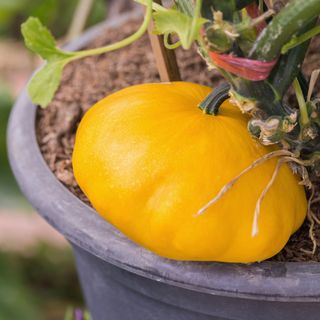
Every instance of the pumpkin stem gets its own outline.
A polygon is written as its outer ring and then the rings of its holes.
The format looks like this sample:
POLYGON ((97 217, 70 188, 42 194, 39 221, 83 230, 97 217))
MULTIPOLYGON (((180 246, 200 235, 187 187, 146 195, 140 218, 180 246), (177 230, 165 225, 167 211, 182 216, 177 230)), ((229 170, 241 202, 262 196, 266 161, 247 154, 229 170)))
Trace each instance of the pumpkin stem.
POLYGON ((229 98, 229 91, 231 88, 230 84, 226 82, 224 82, 215 88, 198 106, 204 113, 212 115, 217 115, 219 110, 219 108, 222 104, 223 102, 229 98))

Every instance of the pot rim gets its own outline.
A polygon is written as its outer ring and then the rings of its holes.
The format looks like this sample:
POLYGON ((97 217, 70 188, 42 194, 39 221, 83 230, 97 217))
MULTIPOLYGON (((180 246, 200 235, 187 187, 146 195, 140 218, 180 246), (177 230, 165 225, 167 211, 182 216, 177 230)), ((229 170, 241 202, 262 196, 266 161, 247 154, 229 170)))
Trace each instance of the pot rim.
MULTIPOLYGON (((22 191, 33 206, 45 219, 71 242, 103 260, 135 274, 163 283, 207 294, 259 300, 275 301, 320 302, 320 264, 315 262, 277 262, 267 261, 250 265, 204 262, 190 262, 169 260, 156 255, 132 242, 110 224, 99 216, 96 211, 88 206, 75 196, 55 177, 42 157, 36 138, 35 127, 37 107, 33 105, 25 88, 13 107, 8 126, 8 151, 10 163, 18 183, 22 191)), ((141 12, 133 12, 93 27, 65 48, 69 50, 78 50, 91 42, 97 34, 106 28, 114 28, 140 16, 141 12)))

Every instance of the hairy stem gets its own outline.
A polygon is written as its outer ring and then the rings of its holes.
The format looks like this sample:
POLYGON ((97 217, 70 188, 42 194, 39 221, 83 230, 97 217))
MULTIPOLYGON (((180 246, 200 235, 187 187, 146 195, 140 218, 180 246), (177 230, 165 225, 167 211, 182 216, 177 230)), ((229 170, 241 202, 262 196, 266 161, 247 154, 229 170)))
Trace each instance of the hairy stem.
POLYGON ((320 0, 291 0, 287 6, 283 8, 277 16, 276 15, 264 30, 256 41, 250 53, 250 58, 266 61, 274 60, 279 54, 283 46, 288 42, 289 42, 292 36, 299 32, 300 29, 314 19, 320 14, 320 0))

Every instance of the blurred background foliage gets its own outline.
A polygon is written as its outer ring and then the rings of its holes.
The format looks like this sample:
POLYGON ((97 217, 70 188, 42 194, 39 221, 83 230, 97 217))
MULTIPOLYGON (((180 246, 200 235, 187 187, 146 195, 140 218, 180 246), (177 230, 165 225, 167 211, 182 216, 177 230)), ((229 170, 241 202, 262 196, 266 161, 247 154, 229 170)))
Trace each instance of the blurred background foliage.
MULTIPOLYGON (((83 307, 83 301, 72 254, 71 249, 67 244, 62 247, 51 245, 46 242, 39 242, 33 249, 23 247, 18 251, 8 250, 6 246, 0 246, 0 320, 63 320, 68 309, 70 314, 70 306, 83 307)), ((35 59, 24 47, 20 32, 20 25, 30 16, 36 16, 48 27, 56 37, 61 39, 67 34, 74 16, 79 0, 0 0, 0 228, 4 220, 14 215, 15 219, 20 215, 31 219, 36 214, 20 192, 10 169, 6 149, 6 131, 9 114, 17 94, 21 90, 22 84, 26 82, 35 64, 35 59)), ((94 0, 86 25, 88 27, 106 19, 107 7, 107 0, 94 0)), ((22 232, 17 225, 16 233, 22 232)))
POLYGON ((49 320, 64 319, 64 316, 69 306, 78 306, 83 304, 80 288, 74 266, 73 258, 70 249, 59 250, 48 246, 39 244, 34 253, 27 255, 0 252, 0 320, 29 320, 44 319, 49 320))
MULTIPOLYGON (((5 37, 20 38, 20 25, 30 16, 38 17, 45 25, 47 25, 56 37, 60 37, 64 36, 68 29, 79 0, 0 0, 0 36, 5 37)), ((106 0, 95 0, 92 7, 90 14, 87 21, 87 27, 102 21, 106 15, 106 0)))
POLYGON ((2 81, 0 84, 0 207, 5 208, 17 207, 21 207, 30 210, 30 208, 27 202, 21 194, 17 185, 12 175, 9 164, 7 156, 6 141, 6 134, 7 124, 10 112, 14 99, 9 90, 8 86, 2 81))

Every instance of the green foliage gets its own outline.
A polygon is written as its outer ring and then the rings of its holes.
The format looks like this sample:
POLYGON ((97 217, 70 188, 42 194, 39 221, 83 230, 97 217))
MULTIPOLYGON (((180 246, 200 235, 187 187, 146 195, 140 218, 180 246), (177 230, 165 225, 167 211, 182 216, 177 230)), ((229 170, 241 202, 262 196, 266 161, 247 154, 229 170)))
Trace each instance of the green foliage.
POLYGON ((178 35, 180 41, 183 48, 189 49, 194 41, 198 39, 199 33, 202 26, 207 20, 200 17, 196 19, 195 29, 194 32, 191 32, 192 28, 193 18, 175 9, 169 9, 165 11, 161 10, 154 13, 153 16, 155 23, 156 28, 155 31, 158 34, 168 34, 173 33, 178 35))
POLYGON ((23 256, 11 253, 0 253, 0 319, 20 320, 55 319, 62 319, 68 306, 73 305, 82 306, 83 302, 71 252, 66 249, 55 249, 41 244, 36 251, 27 255, 23 256))
POLYGON ((28 286, 32 287, 35 294, 40 300, 40 302, 54 300, 62 300, 74 304, 82 304, 81 292, 78 281, 74 265, 74 260, 70 249, 57 249, 44 245, 40 245, 32 256, 20 257, 16 258, 23 267, 23 272, 27 282, 28 286))
POLYGON ((32 102, 45 108, 49 104, 53 97, 59 85, 62 75, 63 68, 67 64, 68 60, 60 60, 62 61, 47 62, 47 64, 36 73, 31 80, 28 87, 29 93, 32 98, 32 102), (45 83, 46 87, 45 91, 43 87, 45 83))
POLYGON ((0 254, 0 319, 21 320, 19 319, 30 320, 39 319, 39 314, 37 311, 36 304, 29 289, 25 286, 25 282, 21 268, 13 259, 7 258, 5 254, 0 254))
POLYGON ((25 44, 29 49, 38 54, 44 59, 50 61, 54 61, 62 59, 70 56, 60 50, 56 47, 56 43, 54 38, 49 30, 43 25, 41 23, 39 19, 34 17, 30 17, 26 22, 22 24, 21 29, 22 34, 25 40, 25 44))
POLYGON ((307 0, 303 1, 299 0, 291 0, 288 5, 275 16, 258 38, 255 43, 250 54, 250 57, 256 59, 269 61, 277 57, 281 52, 282 47, 291 40, 292 37, 301 31, 301 29, 317 18, 320 12, 320 0, 307 0))
MULTIPOLYGON (((176 9, 175 7, 168 9, 159 5, 155 3, 153 5, 153 19, 155 23, 155 33, 165 35, 174 34, 178 35, 179 41, 178 43, 181 44, 184 49, 189 49, 194 41, 199 40, 199 33, 201 28, 208 20, 201 17, 200 14, 202 0, 198 0, 194 9, 193 16, 185 12, 183 12, 178 3, 176 9)), ((143 5, 147 5, 148 1, 146 0, 134 0, 143 5)))
POLYGON ((22 34, 25 40, 25 43, 28 48, 39 55, 48 62, 47 64, 34 75, 29 85, 29 93, 32 98, 34 103, 43 106, 47 106, 52 99, 54 94, 58 87, 60 82, 64 66, 69 62, 71 57, 75 56, 75 54, 64 52, 57 48, 56 45, 55 40, 49 30, 43 26, 38 18, 30 17, 26 22, 22 24, 21 29, 22 34), (46 88, 43 87, 45 84, 46 88))
POLYGON ((81 315, 82 318, 80 319, 87 320, 91 320, 91 317, 88 311, 82 311, 79 309, 74 309, 70 307, 69 307, 65 315, 64 320, 77 320, 79 319, 79 315, 81 315))
POLYGON ((11 106, 13 105, 13 99, 5 85, 0 81, 0 207, 17 207, 30 208, 27 202, 22 195, 17 185, 12 173, 9 165, 7 152, 6 137, 7 123, 9 118, 9 114, 11 110, 11 106))
MULTIPOLYGON (((0 81, 0 168, 8 168, 7 154, 6 149, 6 134, 7 122, 9 115, 10 110, 13 103, 13 100, 7 88, 0 81)), ((1 174, 2 170, 0 170, 0 181, 1 179, 1 174)))
MULTIPOLYGON (((0 2, 0 36, 19 37, 19 25, 30 16, 38 17, 42 22, 49 26, 54 32, 55 36, 59 37, 64 35, 68 29, 76 7, 78 0, 2 0, 0 2)), ((106 6, 106 2, 103 0, 95 0, 91 13, 88 19, 87 26, 93 25, 101 21, 105 18, 106 6)))
POLYGON ((52 99, 59 85, 61 78, 63 69, 66 64, 74 60, 93 55, 97 55, 119 49, 128 45, 140 38, 146 31, 150 22, 152 13, 152 0, 146 0, 147 9, 143 23, 137 31, 130 36, 116 43, 95 49, 72 52, 63 51, 57 48, 54 38, 48 29, 42 24, 38 18, 33 17, 29 17, 27 21, 21 25, 21 29, 26 45, 29 49, 36 53, 46 60, 46 63, 43 68, 38 71, 31 80, 28 87, 30 96, 33 102, 43 107, 46 107, 52 99))
POLYGON ((291 40, 283 46, 281 50, 281 54, 285 54, 290 50, 302 44, 307 41, 316 36, 320 33, 320 26, 318 25, 306 32, 301 35, 297 36, 293 36, 291 40))

